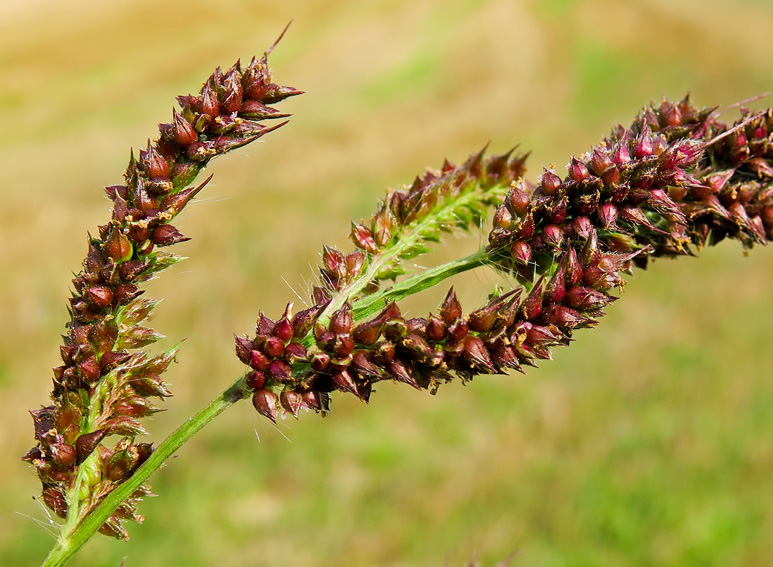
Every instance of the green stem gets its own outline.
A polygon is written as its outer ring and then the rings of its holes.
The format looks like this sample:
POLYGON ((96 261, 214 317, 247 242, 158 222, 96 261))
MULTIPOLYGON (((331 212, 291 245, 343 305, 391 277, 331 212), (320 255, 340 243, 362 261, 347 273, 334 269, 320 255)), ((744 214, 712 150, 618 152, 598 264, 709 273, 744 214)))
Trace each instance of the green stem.
POLYGON ((134 473, 129 479, 117 487, 91 512, 76 525, 63 531, 60 535, 55 545, 41 567, 59 567, 65 565, 72 556, 102 525, 124 501, 128 498, 187 441, 213 419, 240 399, 247 397, 248 393, 244 376, 235 382, 200 412, 188 420, 161 443, 150 456, 134 473))
MULTIPOLYGON (((243 376, 235 382, 201 411, 182 425, 158 446, 145 463, 139 467, 129 479, 117 487, 80 521, 66 524, 55 545, 41 567, 60 567, 66 564, 72 556, 105 522, 122 503, 128 498, 187 441, 213 419, 236 402, 248 396, 249 392, 243 376)), ((488 257, 484 248, 466 257, 446 263, 402 280, 389 288, 365 297, 354 303, 353 309, 355 318, 361 320, 379 311, 388 304, 429 288, 454 275, 485 265, 488 257)))
POLYGON ((376 313, 392 302, 397 302, 409 296, 434 286, 449 277, 487 264, 488 256, 484 247, 467 257, 442 264, 434 268, 429 269, 403 280, 384 290, 362 298, 353 304, 353 315, 355 320, 359 321, 376 313))
MULTIPOLYGON (((371 282, 377 279, 384 267, 400 259, 425 241, 431 240, 426 234, 437 234, 442 226, 448 227, 454 223, 451 219, 457 218, 456 212, 470 207, 494 196, 503 198, 506 188, 498 185, 486 188, 476 184, 475 189, 460 195, 439 207, 430 214, 405 228, 390 247, 379 251, 371 256, 365 270, 352 281, 339 290, 317 319, 323 323, 327 323, 334 312, 338 310, 346 301, 361 303, 365 302, 369 305, 377 300, 366 301, 375 296, 381 296, 385 292, 375 293, 360 300, 354 300, 371 282), (482 189, 482 194, 477 190, 482 189)), ((384 291, 390 293, 402 284, 397 284, 384 291)), ((399 297, 410 295, 427 288, 423 287, 399 297)), ((404 282, 413 281, 414 278, 407 278, 404 282)), ((463 271, 469 267, 458 271, 463 271)))

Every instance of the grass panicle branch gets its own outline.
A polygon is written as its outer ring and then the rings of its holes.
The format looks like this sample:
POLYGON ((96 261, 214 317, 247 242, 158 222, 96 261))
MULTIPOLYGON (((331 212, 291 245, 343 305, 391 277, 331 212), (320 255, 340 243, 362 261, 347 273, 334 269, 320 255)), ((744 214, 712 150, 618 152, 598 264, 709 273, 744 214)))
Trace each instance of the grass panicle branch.
MULTIPOLYGON (((468 258, 432 269, 431 286, 460 271, 487 264, 515 276, 522 286, 508 292, 495 291, 484 306, 465 314, 451 288, 437 313, 406 319, 395 300, 425 289, 426 274, 417 274, 380 291, 374 284, 368 296, 356 295, 340 282, 360 277, 364 261, 346 263, 349 256, 325 250, 322 272, 325 288, 312 290, 316 305, 292 317, 289 306, 277 322, 260 314, 255 337, 236 337, 237 356, 252 369, 246 377, 256 411, 274 421, 282 410, 296 416, 302 408, 328 412, 331 391, 350 393, 367 402, 375 383, 389 379, 433 392, 456 375, 464 382, 479 374, 503 374, 551 357, 551 347, 570 343, 574 330, 594 326, 606 307, 619 298, 611 292, 624 286, 623 275, 657 257, 676 257, 729 237, 739 239, 747 247, 767 242, 773 235, 773 153, 770 136, 773 125, 773 110, 753 114, 748 111, 733 126, 719 122, 715 108, 698 109, 687 99, 647 106, 629 128, 615 127, 611 136, 579 158, 572 158, 563 179, 552 169, 544 171, 535 187, 518 177, 496 211, 487 247, 468 258), (374 317, 372 305, 384 305, 374 317)), ((372 248, 385 210, 402 210, 387 205, 395 194, 389 194, 368 228, 354 223, 352 237, 364 251, 372 248)), ((523 171, 523 158, 504 169, 511 173, 523 171)), ((505 164, 509 158, 492 158, 492 162, 505 164)), ((412 194, 409 190, 400 197, 406 202, 412 194)), ((478 153, 471 162, 486 160, 478 153)))
POLYGON ((172 395, 161 376, 177 355, 177 346, 154 356, 144 349, 163 337, 145 325, 157 303, 143 296, 142 284, 181 259, 165 251, 166 247, 188 239, 171 222, 207 183, 193 184, 210 159, 254 141, 282 125, 265 126, 264 121, 289 117, 270 105, 302 92, 273 82, 267 65, 271 49, 245 67, 238 62, 225 73, 218 67, 196 95, 181 96, 170 123, 160 125, 160 136, 130 160, 124 184, 105 188, 113 204, 111 220, 90 237, 87 257, 73 283, 69 321, 61 350, 63 364, 55 369, 52 404, 32 412, 37 444, 22 458, 34 466, 43 486, 43 500, 65 523, 45 566, 61 566, 96 532, 128 540, 124 520, 143 521, 136 504, 151 492, 146 479, 208 422, 241 398, 250 398, 257 412, 274 422, 283 411, 297 417, 302 409, 328 412, 332 392, 350 393, 367 403, 376 382, 395 381, 434 393, 440 385, 457 378, 465 382, 480 374, 505 374, 550 358, 552 347, 569 344, 575 330, 594 326, 625 283, 623 275, 658 258, 683 256, 728 237, 740 240, 746 248, 773 239, 773 109, 755 113, 745 110, 734 124, 721 123, 715 108, 696 108, 689 99, 646 106, 629 127, 618 126, 599 145, 569 162, 564 178, 546 168, 534 185, 524 180, 525 156, 512 152, 490 157, 480 150, 458 167, 446 161, 439 170, 428 170, 410 185, 388 192, 369 221, 352 222, 350 236, 356 250, 345 252, 324 246, 319 283, 311 289, 312 306, 293 315, 291 303, 276 321, 260 313, 254 336, 236 336, 236 355, 250 370, 155 448, 136 439, 145 432, 141 419, 159 410, 153 399, 172 395), (486 264, 514 277, 518 284, 513 290, 496 289, 482 307, 465 312, 451 287, 439 308, 425 317, 406 317, 398 303, 457 274, 486 264), (429 242, 443 242, 446 233, 480 226, 489 212, 494 214, 487 245, 472 254, 429 269, 407 270, 405 261, 429 251, 429 242))
POLYGON ((323 265, 320 269, 320 285, 312 290, 316 304, 325 306, 320 318, 324 321, 347 300, 351 301, 378 290, 380 281, 393 280, 407 272, 402 262, 428 252, 427 242, 440 242, 443 234, 458 230, 468 231, 480 226, 488 211, 502 200, 513 180, 524 174, 526 155, 513 154, 514 150, 498 156, 487 156, 482 150, 470 156, 460 167, 445 161, 439 171, 429 169, 409 186, 389 191, 368 222, 352 223, 350 237, 357 250, 346 254, 326 245, 323 250, 323 265))
MULTIPOLYGON (((157 303, 143 296, 142 284, 181 259, 165 251, 166 247, 189 239, 170 223, 208 182, 192 184, 211 159, 258 139, 286 122, 266 126, 265 120, 288 117, 270 105, 301 92, 272 82, 267 59, 269 51, 243 68, 238 62, 225 72, 218 68, 206 81, 197 95, 179 96, 180 110, 174 110, 171 123, 161 124, 159 137, 130 159, 122 184, 104 188, 113 205, 111 220, 89 238, 88 253, 73 283, 69 321, 61 352, 63 364, 55 369, 52 404, 32 412, 37 443, 23 458, 35 467, 42 483, 42 499, 65 523, 60 539, 66 539, 112 491, 127 481, 154 451, 150 444, 135 441, 145 431, 141 419, 160 410, 152 400, 172 395, 161 376, 176 356, 177 346, 154 356, 144 348, 164 337, 145 325, 157 303), (108 441, 116 435, 120 439, 111 446, 108 441)), ((124 520, 143 521, 135 505, 151 492, 147 484, 139 484, 98 528, 104 534, 128 540, 124 520)))

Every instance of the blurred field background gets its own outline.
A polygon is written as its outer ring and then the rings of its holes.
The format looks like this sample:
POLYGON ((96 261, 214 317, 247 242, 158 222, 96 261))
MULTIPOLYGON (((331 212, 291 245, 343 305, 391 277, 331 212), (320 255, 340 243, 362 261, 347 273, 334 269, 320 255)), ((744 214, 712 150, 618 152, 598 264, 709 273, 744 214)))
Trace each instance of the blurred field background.
MULTIPOLYGON (((149 425, 157 441, 233 381, 243 370, 233 354, 232 332, 251 332, 259 308, 274 317, 311 280, 322 242, 345 246, 349 219, 369 216, 384 188, 409 182, 426 167, 463 159, 489 141, 496 152, 518 143, 531 151, 531 176, 553 161, 560 168, 653 98, 682 96, 689 90, 698 104, 723 106, 771 90, 773 7, 768 1, 457 0, 299 1, 228 0, 221 2, 0 0, 0 311, 0 447, 0 565, 39 565, 54 539, 34 521, 46 518, 32 497, 40 492, 37 477, 19 458, 34 443, 28 410, 46 403, 66 314, 69 281, 85 254, 85 234, 108 218, 101 187, 120 182, 131 147, 140 148, 170 116, 175 95, 194 92, 214 67, 262 53, 291 18, 295 22, 271 59, 276 79, 308 92, 282 105, 295 116, 287 127, 211 166, 215 179, 178 225, 192 240, 181 248, 191 258, 151 285, 150 296, 165 298, 154 321, 169 345, 188 337, 169 376, 175 395, 149 425)), ((141 504, 146 523, 131 527, 131 543, 94 538, 71 563, 78 567, 161 566, 456 566, 476 554, 486 566, 520 549, 514 567, 625 566, 766 566, 773 556, 773 355, 771 344, 773 251, 724 243, 699 258, 660 262, 636 276, 596 330, 578 332, 575 343, 526 376, 484 377, 465 387, 452 383, 433 397, 396 385, 383 385, 368 405, 337 397, 326 420, 310 414, 273 428, 244 402, 217 419, 151 480, 158 497, 141 504)), ((454 282, 466 307, 474 307, 503 278, 483 271, 454 282)), ((481 236, 450 240, 438 257, 451 258, 478 246, 481 236)), ((415 316, 435 307, 446 288, 410 305, 415 316)))

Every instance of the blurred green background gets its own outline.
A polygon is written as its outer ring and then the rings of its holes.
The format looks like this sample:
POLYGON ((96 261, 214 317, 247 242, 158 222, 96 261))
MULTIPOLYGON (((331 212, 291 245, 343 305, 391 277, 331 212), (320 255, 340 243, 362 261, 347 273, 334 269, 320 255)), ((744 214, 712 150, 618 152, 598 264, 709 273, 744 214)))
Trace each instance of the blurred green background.
MULTIPOLYGON (((0 2, 0 306, 0 447, 0 565, 38 565, 54 540, 37 522, 46 518, 32 497, 40 492, 37 477, 19 458, 34 442, 28 410, 46 403, 66 314, 69 281, 85 253, 85 233, 105 220, 109 209, 100 187, 119 182, 131 148, 143 147, 159 121, 169 120, 175 95, 196 91, 212 68, 262 53, 292 17, 295 23, 271 59, 276 79, 308 92, 282 104, 295 115, 287 127, 213 165, 214 181, 178 224, 193 240, 180 247, 191 258, 151 285, 149 295, 164 298, 155 322, 170 344, 188 337, 169 376, 175 395, 149 425, 157 441, 243 372, 233 353, 231 332, 250 333, 259 308, 274 316, 312 280, 322 242, 345 246, 349 218, 367 217, 386 186, 397 186, 446 157, 458 162, 487 142, 498 152, 518 143, 531 151, 531 176, 553 161, 559 167, 600 139, 615 122, 629 122, 644 102, 691 93, 698 104, 724 106, 771 89, 773 8, 769 1, 458 0, 292 1, 4 0, 0 2)), ((242 403, 211 424, 151 480, 158 497, 141 504, 146 524, 131 527, 131 543, 95 538, 71 563, 75 566, 166 566, 259 565, 288 567, 460 565, 476 553, 486 566, 520 549, 513 566, 765 566, 773 555, 773 397, 771 334, 773 251, 726 243, 695 258, 662 262, 636 276, 596 330, 577 333, 577 341, 527 376, 483 377, 465 387, 452 383, 433 397, 396 385, 382 385, 369 406, 341 396, 325 420, 311 414, 273 427, 242 403)), ((454 282, 468 308, 477 304, 503 278, 483 271, 454 282)), ((479 244, 481 236, 449 240, 438 257, 455 257, 479 244)), ((415 316, 435 307, 445 288, 410 306, 415 316)))

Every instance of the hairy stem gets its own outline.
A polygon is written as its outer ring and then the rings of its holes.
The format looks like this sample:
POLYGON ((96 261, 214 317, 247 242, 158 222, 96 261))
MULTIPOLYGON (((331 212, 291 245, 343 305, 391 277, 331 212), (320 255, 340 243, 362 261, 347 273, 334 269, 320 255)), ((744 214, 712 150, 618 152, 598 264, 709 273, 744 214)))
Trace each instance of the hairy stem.
POLYGON ((115 511, 131 495, 185 443, 212 420, 239 400, 248 396, 244 378, 239 378, 200 412, 187 420, 158 446, 151 455, 134 473, 130 478, 118 486, 103 499, 95 509, 74 526, 66 525, 53 548, 41 567, 57 567, 65 565, 72 556, 100 527, 115 511))
MULTIPOLYGON (((376 279, 384 267, 398 262, 407 255, 416 255, 410 252, 423 246, 428 234, 434 233, 438 227, 448 223, 448 218, 455 218, 458 212, 470 207, 479 206, 483 196, 488 197, 503 197, 507 190, 507 185, 496 185, 487 188, 480 183, 483 194, 472 190, 452 200, 435 210, 403 232, 390 247, 374 254, 365 270, 337 292, 318 319, 323 324, 327 323, 332 315, 347 302, 360 305, 384 305, 432 286, 433 283, 405 294, 405 290, 413 288, 414 277, 408 278, 402 283, 393 285, 386 290, 366 296, 360 300, 355 299, 370 283, 376 279)), ((373 308, 372 310, 362 311, 362 316, 366 316, 381 308, 373 308)), ((418 275, 419 279, 424 278, 430 271, 418 275)), ((477 264, 464 269, 475 267, 481 264, 477 264)), ((438 282, 452 274, 440 278, 438 282)), ((442 272, 441 266, 435 269, 442 272)), ((467 259, 458 261, 464 263, 467 259)))
POLYGON ((409 277, 380 292, 365 297, 353 303, 353 316, 356 321, 364 319, 378 312, 391 302, 397 302, 409 296, 432 287, 451 276, 483 266, 487 263, 487 254, 484 247, 470 255, 461 259, 448 262, 409 277))
MULTIPOLYGON (((72 555, 87 541, 124 501, 128 498, 185 443, 216 417, 236 402, 249 396, 250 392, 242 376, 200 412, 186 421, 156 448, 152 454, 132 476, 108 494, 93 511, 77 522, 73 521, 66 523, 58 541, 41 567, 57 567, 65 565, 72 555)), ((446 263, 408 278, 383 291, 364 298, 355 304, 354 311, 357 318, 365 318, 380 310, 388 303, 399 300, 434 286, 449 277, 486 264, 486 251, 482 249, 464 258, 446 263)))

